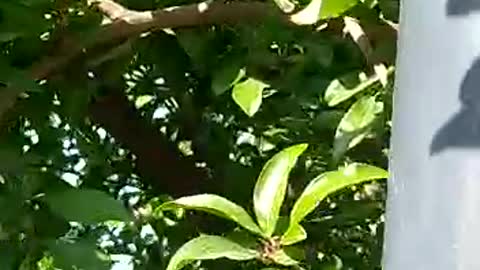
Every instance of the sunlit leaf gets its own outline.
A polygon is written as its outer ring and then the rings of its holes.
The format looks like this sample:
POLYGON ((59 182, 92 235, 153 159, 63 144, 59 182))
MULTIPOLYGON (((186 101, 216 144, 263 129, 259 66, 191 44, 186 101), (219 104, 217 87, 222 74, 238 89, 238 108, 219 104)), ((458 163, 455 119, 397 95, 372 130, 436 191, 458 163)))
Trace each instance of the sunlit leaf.
POLYGON ((138 96, 135 101, 135 106, 137 109, 141 108, 145 105, 147 104, 154 99, 154 96, 150 95, 140 95, 142 96, 138 96))
POLYGON ((291 245, 295 243, 300 242, 306 239, 307 238, 307 234, 305 230, 300 224, 297 223, 292 225, 292 227, 287 230, 288 234, 284 234, 281 239, 282 246, 283 245, 291 245))
POLYGON ((262 103, 262 95, 264 88, 268 87, 268 85, 260 81, 256 80, 252 78, 250 78, 242 82, 235 85, 232 92, 232 98, 248 116, 252 117, 259 109, 262 103))
MULTIPOLYGON (((333 80, 325 91, 324 98, 328 105, 333 107, 351 98, 361 92, 366 90, 374 84, 380 81, 381 77, 375 75, 352 88, 348 88, 338 79, 333 80)), ((389 67, 386 72, 388 76, 393 73, 394 69, 393 67, 389 67)))
POLYGON ((375 119, 378 113, 380 113, 383 109, 383 103, 375 101, 375 97, 362 97, 349 109, 340 122, 337 128, 334 141, 333 154, 333 158, 336 162, 349 149, 360 143, 367 134, 366 128, 370 126, 375 119))
POLYGON ((208 235, 202 235, 187 242, 177 251, 171 259, 166 269, 169 270, 176 270, 181 269, 190 263, 197 260, 212 260, 222 258, 226 258, 233 260, 241 261, 254 259, 257 255, 256 250, 248 249, 224 237, 208 235))
POLYGON ((322 2, 320 14, 320 18, 323 19, 330 18, 334 18, 339 16, 346 11, 356 5, 359 1, 360 0, 323 0, 322 2))
POLYGON ((276 4, 283 12, 288 13, 292 12, 294 10, 295 6, 295 4, 288 0, 274 0, 276 4))
POLYGON ((311 181, 297 200, 294 205, 290 215, 290 227, 284 235, 291 235, 290 230, 295 230, 297 225, 324 199, 329 195, 346 187, 356 184, 377 179, 383 179, 388 177, 388 172, 378 167, 362 164, 354 163, 335 171, 332 171, 322 174, 311 181))
POLYGON ((81 222, 89 224, 94 224, 107 221, 121 221, 128 222, 132 220, 132 216, 130 214, 120 201, 114 199, 102 191, 90 189, 71 189, 56 191, 51 193, 47 193, 43 200, 48 203, 48 205, 53 212, 63 217, 69 221, 81 222))
POLYGON ((299 25, 308 25, 316 23, 320 19, 334 18, 340 16, 341 14, 357 4, 359 0, 312 0, 305 8, 297 13, 292 15, 291 18, 292 22, 299 25))
POLYGON ((322 0, 312 0, 305 8, 298 12, 292 15, 290 18, 292 22, 298 25, 308 25, 315 24, 320 18, 320 11, 322 4, 322 0))
POLYGON ((388 83, 388 75, 389 75, 387 67, 383 64, 375 64, 374 67, 375 72, 379 79, 379 80, 383 87, 386 87, 388 83))
POLYGON ((246 229, 254 233, 261 235, 261 231, 247 212, 240 206, 220 196, 211 194, 199 194, 201 195, 196 195, 179 198, 171 202, 167 202, 159 207, 159 210, 168 209, 174 207, 181 207, 187 209, 197 210, 206 212, 234 221, 246 229))
POLYGON ((255 213, 260 227, 266 236, 271 236, 275 229, 277 221, 279 217, 280 208, 283 202, 287 186, 289 174, 292 169, 295 165, 298 157, 305 151, 308 145, 306 144, 300 144, 286 148, 275 155, 264 165, 264 166, 257 180, 254 191, 254 196, 253 200, 255 213))

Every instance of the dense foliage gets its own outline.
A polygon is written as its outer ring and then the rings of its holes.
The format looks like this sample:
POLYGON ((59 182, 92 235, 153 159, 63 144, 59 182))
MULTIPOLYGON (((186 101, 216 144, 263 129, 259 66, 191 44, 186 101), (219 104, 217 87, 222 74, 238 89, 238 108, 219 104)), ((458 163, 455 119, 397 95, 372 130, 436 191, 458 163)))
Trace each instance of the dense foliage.
POLYGON ((385 186, 384 178, 387 162, 396 38, 399 4, 397 0, 236 1, 136 0, 1 0, 0 5, 0 206, 0 264, 3 269, 119 269, 290 269, 379 269, 381 264, 385 186), (291 249, 279 257, 271 256, 282 244, 291 249), (317 197, 306 196, 311 190, 317 197))

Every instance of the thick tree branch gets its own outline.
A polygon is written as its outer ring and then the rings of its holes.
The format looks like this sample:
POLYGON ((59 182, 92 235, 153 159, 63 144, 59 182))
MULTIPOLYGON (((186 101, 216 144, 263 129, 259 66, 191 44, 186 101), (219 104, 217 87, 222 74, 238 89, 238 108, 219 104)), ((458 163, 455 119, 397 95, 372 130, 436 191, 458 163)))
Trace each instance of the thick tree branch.
POLYGON ((159 193, 167 193, 174 196, 178 196, 189 195, 200 192, 201 187, 208 178, 206 173, 201 169, 196 167, 193 161, 184 159, 179 150, 140 116, 139 112, 132 106, 120 88, 116 89, 108 87, 112 89, 104 89, 108 93, 90 105, 89 110, 90 117, 98 124, 105 128, 119 143, 127 147, 137 158, 135 162, 139 174, 145 182, 149 184, 159 193))
MULTIPOLYGON (((163 30, 161 29, 187 27, 216 24, 245 22, 246 23, 258 22, 269 16, 278 16, 280 20, 288 21, 288 17, 279 13, 275 6, 266 3, 256 2, 240 2, 228 3, 216 2, 210 3, 206 2, 178 7, 175 7, 153 11, 134 11, 126 9, 112 1, 104 0, 96 1, 97 7, 105 14, 114 21, 103 26, 87 41, 68 45, 68 53, 46 58, 33 66, 31 72, 34 79, 43 79, 59 71, 73 59, 77 57, 87 57, 92 54, 96 54, 100 49, 111 48, 129 39, 134 38, 145 32, 163 30)), ((75 40, 82 40, 78 38, 75 40)))

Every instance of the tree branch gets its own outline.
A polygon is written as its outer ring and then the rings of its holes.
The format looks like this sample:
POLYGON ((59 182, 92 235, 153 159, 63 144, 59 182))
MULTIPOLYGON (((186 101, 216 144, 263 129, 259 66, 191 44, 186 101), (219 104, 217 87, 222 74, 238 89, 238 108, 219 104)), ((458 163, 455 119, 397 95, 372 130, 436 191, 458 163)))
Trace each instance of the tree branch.
POLYGON ((153 128, 149 123, 144 120, 136 109, 130 103, 119 87, 115 87, 104 85, 106 95, 99 98, 89 106, 89 115, 95 122, 104 128, 121 144, 125 146, 138 158, 135 160, 136 168, 144 183, 150 184, 156 192, 169 194, 176 197, 198 193, 204 185, 208 177, 205 171, 200 168, 196 167, 193 161, 185 159, 176 146, 168 141, 161 133, 153 128))
MULTIPOLYGON (((68 53, 46 58, 33 66, 31 70, 32 77, 36 79, 43 79, 50 76, 54 73, 59 71, 73 59, 80 56, 87 57, 98 52, 99 48, 105 49, 113 47, 129 39, 134 38, 145 32, 163 30, 161 29, 187 27, 225 23, 230 24, 242 22, 248 23, 257 22, 262 20, 269 16, 278 16, 280 20, 288 22, 288 17, 279 13, 276 7, 270 4, 258 2, 239 2, 229 3, 215 2, 211 3, 207 2, 163 9, 152 11, 134 11, 127 9, 112 1, 108 0, 99 0, 94 2, 98 9, 109 17, 114 22, 102 26, 92 38, 84 43, 78 42, 75 45, 69 44, 68 53)), ((79 38, 72 38, 78 40, 82 40, 79 38)))

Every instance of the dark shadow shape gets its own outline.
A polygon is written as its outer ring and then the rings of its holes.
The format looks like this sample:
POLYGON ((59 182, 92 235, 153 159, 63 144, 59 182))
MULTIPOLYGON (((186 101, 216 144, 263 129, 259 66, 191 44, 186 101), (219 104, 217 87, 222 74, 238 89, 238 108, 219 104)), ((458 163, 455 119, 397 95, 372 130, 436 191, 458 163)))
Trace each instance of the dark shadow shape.
POLYGON ((462 82, 460 92, 460 100, 462 104, 461 110, 452 117, 435 135, 432 141, 430 149, 430 155, 434 155, 450 148, 480 148, 480 58, 477 58, 467 73, 462 82))
POLYGON ((447 5, 447 15, 450 16, 464 16, 468 15, 473 12, 478 11, 480 11, 480 0, 448 0, 447 5))

